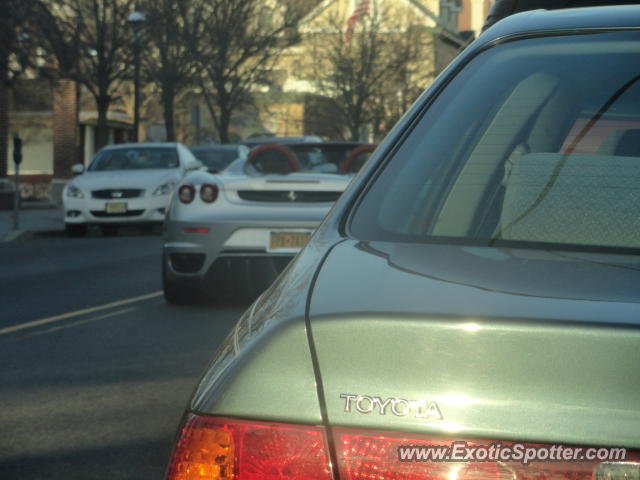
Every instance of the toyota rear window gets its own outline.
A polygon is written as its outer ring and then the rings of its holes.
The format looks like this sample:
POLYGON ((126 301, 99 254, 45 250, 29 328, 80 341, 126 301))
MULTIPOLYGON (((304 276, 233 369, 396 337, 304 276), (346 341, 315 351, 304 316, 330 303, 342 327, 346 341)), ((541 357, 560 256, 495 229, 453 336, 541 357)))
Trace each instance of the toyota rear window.
POLYGON ((362 197, 350 221, 350 232, 360 239, 396 241, 589 249, 640 249, 640 57, 640 33, 631 31, 531 38, 507 42, 480 53, 464 67, 436 99, 362 197))

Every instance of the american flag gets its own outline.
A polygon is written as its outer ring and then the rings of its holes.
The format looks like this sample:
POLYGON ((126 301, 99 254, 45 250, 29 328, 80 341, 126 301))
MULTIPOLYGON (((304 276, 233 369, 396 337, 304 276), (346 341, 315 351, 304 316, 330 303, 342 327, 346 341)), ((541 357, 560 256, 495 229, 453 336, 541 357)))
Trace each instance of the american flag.
POLYGON ((350 41, 354 32, 355 26, 359 19, 365 16, 368 16, 370 12, 370 0, 362 0, 357 3, 355 8, 352 14, 349 18, 347 22, 347 26, 344 33, 344 39, 345 43, 350 41))

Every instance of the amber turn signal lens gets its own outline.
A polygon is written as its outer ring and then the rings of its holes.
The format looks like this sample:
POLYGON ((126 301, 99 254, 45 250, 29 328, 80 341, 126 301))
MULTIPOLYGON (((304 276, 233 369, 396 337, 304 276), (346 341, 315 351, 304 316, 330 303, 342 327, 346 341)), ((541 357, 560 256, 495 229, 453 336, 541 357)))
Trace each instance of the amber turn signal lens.
POLYGON ((302 426, 268 422, 254 422, 195 415, 190 415, 183 426, 168 469, 167 480, 331 480, 331 472, 329 466, 327 445, 323 427, 302 426))
POLYGON ((191 416, 182 428, 180 437, 175 449, 169 471, 168 478, 172 480, 216 480, 234 479, 234 444, 231 432, 223 427, 211 424, 204 419, 196 416, 191 416))

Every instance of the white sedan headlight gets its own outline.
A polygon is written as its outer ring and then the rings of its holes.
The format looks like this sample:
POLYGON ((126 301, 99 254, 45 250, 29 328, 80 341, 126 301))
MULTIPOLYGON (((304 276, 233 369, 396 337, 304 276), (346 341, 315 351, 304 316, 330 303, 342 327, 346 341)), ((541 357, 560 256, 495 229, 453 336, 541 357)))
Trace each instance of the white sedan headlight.
POLYGON ((175 186, 175 182, 173 181, 169 181, 158 187, 157 187, 153 193, 153 195, 159 196, 162 195, 166 195, 170 194, 173 190, 175 186))
POLYGON ((66 196, 74 198, 84 198, 84 194, 83 194, 82 190, 72 183, 71 183, 67 185, 66 196))

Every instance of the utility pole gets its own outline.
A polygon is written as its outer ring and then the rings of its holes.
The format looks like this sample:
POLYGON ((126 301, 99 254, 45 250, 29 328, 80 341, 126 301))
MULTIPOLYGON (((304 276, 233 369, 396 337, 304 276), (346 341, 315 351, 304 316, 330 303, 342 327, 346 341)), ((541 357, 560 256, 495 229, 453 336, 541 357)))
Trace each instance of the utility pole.
POLYGON ((141 63, 141 30, 146 20, 146 15, 141 11, 139 3, 137 3, 134 10, 128 17, 128 22, 133 31, 134 41, 134 114, 133 137, 134 142, 139 142, 140 111, 140 97, 141 81, 140 77, 141 63))
POLYGON ((20 164, 22 160, 22 140, 18 134, 15 134, 13 140, 13 158, 15 166, 15 182, 14 205, 14 230, 19 230, 20 190, 20 164))

